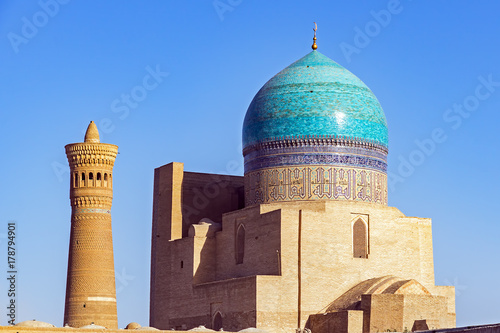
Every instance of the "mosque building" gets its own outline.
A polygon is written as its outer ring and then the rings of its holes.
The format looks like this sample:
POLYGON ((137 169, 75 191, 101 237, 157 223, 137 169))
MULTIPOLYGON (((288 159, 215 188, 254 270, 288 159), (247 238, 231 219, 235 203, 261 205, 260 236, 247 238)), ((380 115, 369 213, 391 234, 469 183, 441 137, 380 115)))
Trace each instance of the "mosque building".
MULTIPOLYGON (((400 332, 455 327, 455 291, 453 286, 435 286, 434 276, 431 219, 407 217, 396 208, 388 206, 387 178, 388 131, 384 113, 376 97, 359 78, 318 51, 314 35, 313 51, 276 74, 255 95, 246 113, 242 133, 244 164, 244 176, 235 176, 186 172, 182 163, 171 163, 155 169, 152 232, 150 299, 150 327, 141 327, 136 323, 127 324, 127 330, 170 330, 267 332, 350 333, 400 332)), ((96 125, 91 121, 83 142, 66 145, 66 151, 71 173, 70 200, 72 208, 64 328, 33 320, 19 323, 14 327, 0 327, 5 333, 71 332, 118 332, 111 220, 111 209, 113 194, 113 169, 118 147, 100 142, 96 125)))
POLYGON ((242 133, 245 176, 234 176, 184 172, 182 163, 171 163, 155 169, 152 236, 150 305, 150 325, 162 329, 189 329, 201 325, 216 330, 237 331, 250 326, 271 332, 287 332, 309 330, 313 332, 361 333, 455 327, 455 295, 453 286, 435 286, 434 276, 431 219, 408 217, 396 208, 388 206, 387 179, 388 130, 384 113, 376 97, 359 78, 318 51, 315 37, 312 51, 271 78, 254 97, 246 113, 242 133))

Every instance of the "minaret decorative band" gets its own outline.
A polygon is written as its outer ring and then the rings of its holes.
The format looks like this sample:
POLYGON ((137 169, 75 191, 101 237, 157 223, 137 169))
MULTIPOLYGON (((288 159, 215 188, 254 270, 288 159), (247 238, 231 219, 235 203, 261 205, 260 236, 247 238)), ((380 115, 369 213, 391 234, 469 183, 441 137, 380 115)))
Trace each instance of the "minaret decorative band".
POLYGON ((118 328, 117 313, 115 279, 112 236, 111 209, 113 194, 113 168, 118 149, 116 145, 100 143, 98 131, 95 124, 91 121, 85 136, 85 142, 70 144, 65 147, 71 173, 70 196, 72 210, 65 309, 64 324, 73 327, 80 327, 92 324, 103 326, 109 328, 118 328))

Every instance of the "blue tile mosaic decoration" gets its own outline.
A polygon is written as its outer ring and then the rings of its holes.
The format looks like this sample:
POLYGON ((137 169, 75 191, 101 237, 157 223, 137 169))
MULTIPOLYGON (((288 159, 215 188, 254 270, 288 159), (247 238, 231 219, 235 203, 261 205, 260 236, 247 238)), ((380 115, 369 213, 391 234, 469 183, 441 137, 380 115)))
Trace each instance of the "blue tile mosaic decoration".
POLYGON ((387 177, 385 173, 355 168, 340 168, 328 166, 296 166, 298 167, 273 168, 251 172, 245 175, 245 202, 246 206, 265 203, 304 200, 327 200, 348 201, 367 202, 376 204, 387 205, 387 177))
POLYGON ((385 116, 379 102, 367 86, 353 74, 332 60, 317 51, 312 51, 271 78, 260 90, 254 98, 247 111, 243 127, 243 148, 262 142, 299 137, 343 137, 378 143, 379 144, 388 147, 388 134, 385 116))
POLYGON ((347 70, 317 51, 313 51, 277 74, 262 87, 248 108, 243 127, 243 152, 245 163, 245 202, 247 206, 264 203, 303 200, 344 200, 387 205, 387 162, 388 144, 386 119, 381 107, 375 96, 364 83, 347 70))
POLYGON ((298 153, 284 155, 266 156, 255 160, 250 163, 245 163, 245 171, 250 172, 256 170, 262 169, 262 167, 271 168, 284 166, 309 165, 320 165, 351 166, 368 168, 377 170, 383 172, 387 172, 387 164, 383 162, 373 158, 365 156, 333 154, 329 153, 326 154, 322 153, 298 153))
POLYGON ((244 151, 245 159, 244 166, 245 174, 260 169, 302 165, 347 166, 377 170, 385 173, 387 170, 387 151, 384 147, 371 144, 360 144, 354 141, 344 140, 315 140, 296 140, 274 141, 252 146, 244 151))

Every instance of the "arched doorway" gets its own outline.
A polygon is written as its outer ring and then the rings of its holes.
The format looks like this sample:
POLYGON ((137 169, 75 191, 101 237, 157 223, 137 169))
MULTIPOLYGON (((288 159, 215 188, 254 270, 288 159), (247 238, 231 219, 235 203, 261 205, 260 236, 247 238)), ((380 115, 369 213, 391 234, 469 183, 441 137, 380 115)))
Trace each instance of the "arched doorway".
POLYGON ((215 329, 213 330, 218 331, 222 329, 223 327, 223 325, 222 316, 220 312, 217 312, 214 316, 213 320, 212 329, 215 329))

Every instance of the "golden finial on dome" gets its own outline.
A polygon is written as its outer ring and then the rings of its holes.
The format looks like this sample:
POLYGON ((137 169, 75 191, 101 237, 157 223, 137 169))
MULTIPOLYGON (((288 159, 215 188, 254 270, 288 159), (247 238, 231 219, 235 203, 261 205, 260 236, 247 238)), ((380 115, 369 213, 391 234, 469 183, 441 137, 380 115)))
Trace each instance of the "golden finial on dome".
POLYGON ((316 22, 314 22, 315 28, 313 29, 314 33, 314 34, 312 49, 315 50, 317 49, 316 39, 317 40, 316 36, 317 26, 316 22))
POLYGON ((98 132, 97 127, 93 121, 91 121, 88 127, 85 135, 84 142, 96 143, 100 143, 99 133, 98 132))

